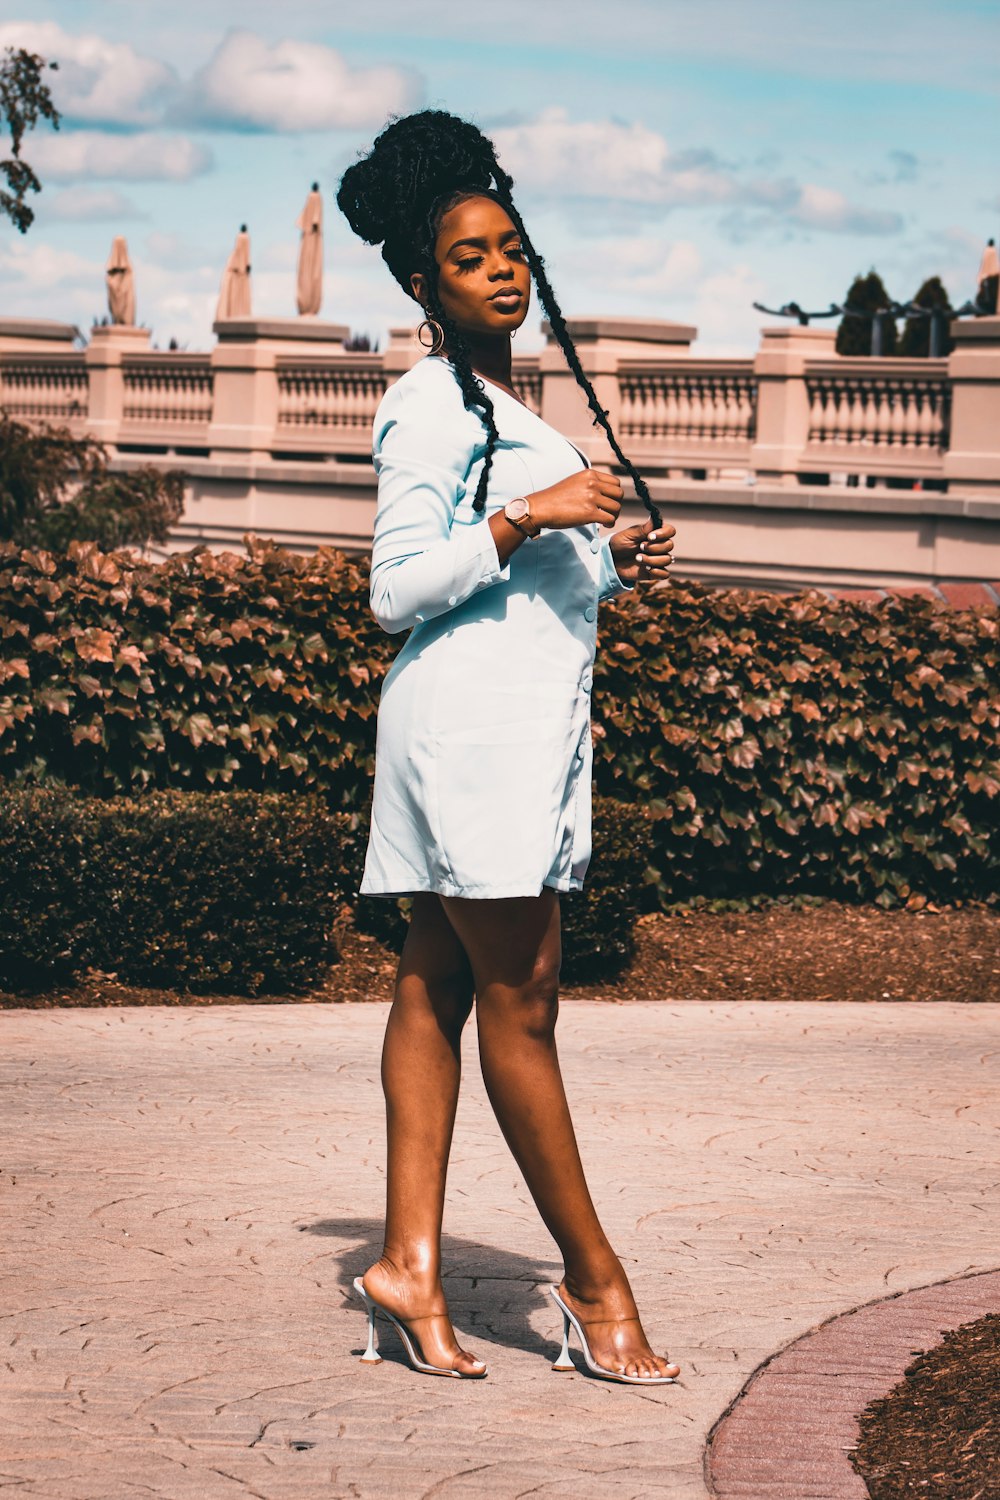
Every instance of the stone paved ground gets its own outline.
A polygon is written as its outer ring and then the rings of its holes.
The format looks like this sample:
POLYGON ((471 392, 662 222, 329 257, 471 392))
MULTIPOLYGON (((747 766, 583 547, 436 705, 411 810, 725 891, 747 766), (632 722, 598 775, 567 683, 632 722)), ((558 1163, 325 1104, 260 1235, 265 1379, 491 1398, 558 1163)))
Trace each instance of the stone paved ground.
POLYGON ((362 1367, 363 1315, 343 1290, 378 1249, 383 1186, 378 1056, 384 1005, 9 1011, 2 1015, 4 1163, 0 1490, 52 1500, 158 1496, 171 1500, 513 1497, 704 1497, 703 1443, 710 1426, 761 1360, 826 1317, 905 1287, 996 1265, 997 1062, 1000 1006, 578 1004, 564 1006, 559 1036, 584 1154, 606 1223, 632 1277, 649 1331, 685 1365, 681 1384, 645 1392, 550 1371, 559 1321, 540 1289, 559 1268, 484 1100, 471 1034, 447 1213, 447 1286, 458 1326, 491 1363, 485 1383, 420 1378, 396 1359, 362 1367))

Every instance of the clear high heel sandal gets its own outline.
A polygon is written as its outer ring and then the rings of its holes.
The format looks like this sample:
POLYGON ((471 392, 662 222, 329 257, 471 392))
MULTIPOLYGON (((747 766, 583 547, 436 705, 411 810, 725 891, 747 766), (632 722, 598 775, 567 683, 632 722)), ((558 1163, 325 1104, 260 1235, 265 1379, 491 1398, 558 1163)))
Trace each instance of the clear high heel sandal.
POLYGON ((368 1317, 368 1343, 365 1351, 360 1357, 362 1362, 376 1364, 382 1362, 375 1345, 375 1322, 377 1313, 392 1324, 399 1336, 411 1366, 420 1373, 468 1379, 482 1379, 488 1374, 487 1368, 474 1372, 465 1372, 452 1368, 436 1367, 425 1362, 420 1356, 416 1342, 406 1325, 369 1295, 365 1289, 361 1277, 355 1277, 353 1283, 353 1288, 364 1303, 368 1317))
POLYGON ((573 1372, 576 1368, 570 1356, 569 1345, 570 1325, 574 1328, 580 1341, 586 1366, 591 1373, 609 1380, 646 1386, 676 1382, 676 1376, 632 1376, 612 1370, 598 1364, 594 1359, 582 1324, 560 1295, 556 1286, 550 1285, 548 1290, 563 1314, 563 1345, 559 1356, 552 1366, 552 1370, 573 1372))

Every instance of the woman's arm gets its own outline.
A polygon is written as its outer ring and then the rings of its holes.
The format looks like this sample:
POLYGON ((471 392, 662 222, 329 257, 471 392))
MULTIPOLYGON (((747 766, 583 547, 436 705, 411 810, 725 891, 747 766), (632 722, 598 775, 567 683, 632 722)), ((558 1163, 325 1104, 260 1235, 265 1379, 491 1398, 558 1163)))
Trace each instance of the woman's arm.
MULTIPOLYGON (((384 396, 375 419, 373 455, 379 482, 373 545, 370 595, 373 612, 385 631, 397 633, 459 606, 477 591, 509 578, 509 559, 526 538, 499 510, 484 519, 452 529, 456 508, 478 471, 474 459, 486 449, 479 419, 440 393, 396 384, 384 396)), ((587 468, 529 496, 534 527, 560 529, 596 523, 611 528, 620 511, 621 481, 607 471, 587 468)), ((623 586, 612 560, 602 555, 602 579, 611 593, 623 586)))
POLYGON ((374 435, 373 456, 378 479, 378 499, 373 544, 370 594, 373 613, 386 632, 398 633, 457 606, 480 590, 510 576, 506 563, 525 537, 499 512, 481 522, 451 530, 456 507, 462 498, 483 430, 474 416, 447 403, 430 402, 424 392, 392 386, 380 406, 374 435))

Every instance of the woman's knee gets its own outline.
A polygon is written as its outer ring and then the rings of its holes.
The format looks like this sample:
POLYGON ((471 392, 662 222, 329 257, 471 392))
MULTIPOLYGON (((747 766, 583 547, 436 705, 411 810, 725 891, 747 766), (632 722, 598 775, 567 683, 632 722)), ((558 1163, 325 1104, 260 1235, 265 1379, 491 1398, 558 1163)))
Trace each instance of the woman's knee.
POLYGON ((412 992, 420 995, 436 1014, 440 1024, 462 1027, 470 1014, 474 1000, 473 976, 467 956, 440 910, 439 903, 418 899, 414 903, 410 926, 401 956, 396 985, 397 999, 412 992))
POLYGON ((516 1027, 519 1032, 538 1039, 547 1040, 553 1035, 558 1013, 559 981, 559 965, 557 956, 550 953, 540 953, 535 961, 529 978, 517 986, 492 986, 478 999, 477 1004, 494 1014, 501 1014, 505 1025, 516 1027))

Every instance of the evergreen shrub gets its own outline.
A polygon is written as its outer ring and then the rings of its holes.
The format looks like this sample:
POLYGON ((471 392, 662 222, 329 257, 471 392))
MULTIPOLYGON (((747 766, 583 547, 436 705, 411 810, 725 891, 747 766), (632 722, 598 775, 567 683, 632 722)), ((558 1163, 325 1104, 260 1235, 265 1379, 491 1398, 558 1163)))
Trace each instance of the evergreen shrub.
POLYGON ((643 908, 652 855, 652 821, 642 807, 595 795, 593 802, 593 852, 583 891, 568 894, 561 899, 562 956, 561 977, 564 983, 583 984, 614 979, 628 968, 634 955, 636 921, 643 908))
POLYGON ((196 993, 289 994, 309 988, 338 956, 333 928, 340 909, 352 898, 353 840, 349 817, 330 813, 316 794, 152 791, 136 797, 95 798, 65 786, 0 786, 0 986, 33 990, 73 979, 88 967, 115 974, 120 982, 196 993))
POLYGON ((675 586, 608 607, 595 670, 595 785, 606 797, 639 799, 655 821, 651 875, 661 905, 697 897, 743 902, 786 895, 811 895, 886 905, 1000 897, 1000 610, 957 610, 925 596, 894 596, 882 601, 829 600, 815 590, 794 596, 675 586))
MULTIPOLYGON (((699 897, 743 901, 798 893, 880 903, 1000 899, 1000 613, 995 607, 961 611, 918 595, 873 602, 674 584, 604 606, 593 697, 596 791, 646 810, 654 822, 647 897, 662 904, 699 897)), ((156 564, 77 542, 58 554, 0 544, 0 780, 69 784, 102 797, 170 788, 310 791, 359 820, 369 804, 379 687, 399 643, 381 632, 368 609, 366 566, 325 547, 308 558, 248 535, 245 556, 196 548, 156 564)))

